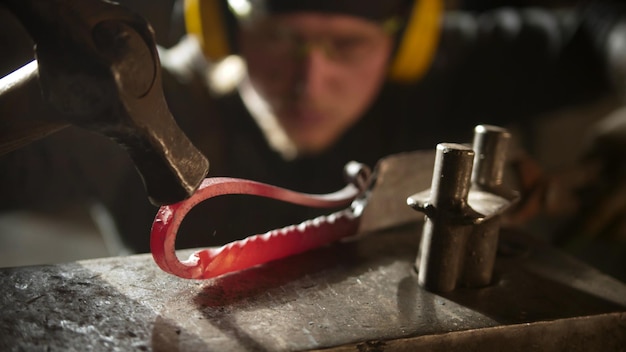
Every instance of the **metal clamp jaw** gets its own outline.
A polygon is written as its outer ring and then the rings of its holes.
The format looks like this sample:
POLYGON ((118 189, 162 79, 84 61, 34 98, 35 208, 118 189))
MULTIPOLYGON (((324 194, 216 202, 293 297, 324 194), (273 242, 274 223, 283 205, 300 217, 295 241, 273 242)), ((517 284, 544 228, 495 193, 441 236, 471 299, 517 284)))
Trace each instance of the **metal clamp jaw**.
POLYGON ((416 210, 423 212, 426 216, 417 262, 419 284, 430 291, 441 292, 453 291, 459 284, 468 287, 482 287, 491 283, 500 227, 500 215, 518 200, 518 194, 503 186, 503 173, 510 134, 504 129, 494 126, 480 125, 475 128, 473 147, 458 144, 444 143, 437 145, 436 155, 431 188, 413 195, 407 199, 407 204, 416 210))
MULTIPOLYGON (((161 86, 161 69, 153 33, 149 24, 141 17, 118 4, 97 0, 1 0, 0 5, 4 5, 15 14, 35 41, 37 65, 28 65, 30 70, 38 70, 37 74, 26 75, 29 79, 37 76, 45 100, 60 112, 63 120, 78 126, 107 136, 123 147, 130 155, 142 177, 150 200, 157 205, 180 201, 193 193, 208 172, 208 161, 192 144, 176 124, 166 104, 161 86)), ((11 91, 0 89, 0 99, 11 91)), ((2 119, 20 118, 8 116, 2 119)))

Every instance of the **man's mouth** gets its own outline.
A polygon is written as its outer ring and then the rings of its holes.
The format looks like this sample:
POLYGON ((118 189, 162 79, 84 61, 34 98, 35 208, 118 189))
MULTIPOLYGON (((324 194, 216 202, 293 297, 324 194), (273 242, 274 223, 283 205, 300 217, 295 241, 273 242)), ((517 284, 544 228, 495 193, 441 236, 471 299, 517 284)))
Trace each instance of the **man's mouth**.
POLYGON ((310 128, 324 124, 328 118, 327 114, 318 109, 307 107, 294 107, 283 110, 282 115, 283 119, 286 123, 296 127, 305 128, 310 128))

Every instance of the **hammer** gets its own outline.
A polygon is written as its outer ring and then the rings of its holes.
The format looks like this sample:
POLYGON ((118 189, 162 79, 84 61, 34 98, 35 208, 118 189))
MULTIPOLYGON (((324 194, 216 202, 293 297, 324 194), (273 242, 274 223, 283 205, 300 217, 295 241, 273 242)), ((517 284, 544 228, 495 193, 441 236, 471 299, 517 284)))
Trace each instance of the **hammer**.
POLYGON ((147 21, 119 4, 98 0, 0 0, 1 4, 11 11, 23 25, 35 43, 36 60, 0 80, 0 148, 0 156, 72 124, 106 136, 125 149, 129 154, 142 178, 150 201, 156 205, 171 204, 189 197, 197 188, 208 171, 209 163, 202 153, 195 148, 173 119, 163 95, 161 79, 161 68, 152 28, 147 21), (32 104, 48 106, 45 116, 34 120, 25 115, 41 114, 32 104))

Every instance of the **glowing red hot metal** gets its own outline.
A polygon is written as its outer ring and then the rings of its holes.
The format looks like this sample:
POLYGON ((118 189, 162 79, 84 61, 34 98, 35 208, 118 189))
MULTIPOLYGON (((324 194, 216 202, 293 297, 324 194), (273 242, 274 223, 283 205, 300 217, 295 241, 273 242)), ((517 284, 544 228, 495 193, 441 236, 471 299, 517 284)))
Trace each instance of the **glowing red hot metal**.
POLYGON ((305 194, 253 181, 233 178, 206 178, 192 197, 178 203, 161 207, 153 223, 151 234, 151 251, 154 259, 160 268, 167 272, 183 278, 198 279, 206 279, 241 270, 282 258, 307 251, 356 234, 359 223, 359 216, 350 208, 305 222, 233 242, 219 248, 208 248, 193 253, 187 261, 179 261, 175 251, 175 242, 178 228, 188 212, 197 204, 212 197, 231 194, 245 194, 266 197, 306 206, 317 207, 339 207, 348 205, 367 188, 369 180, 369 170, 363 165, 356 163, 349 163, 346 167, 346 172, 353 182, 341 190, 334 193, 321 195, 305 194))

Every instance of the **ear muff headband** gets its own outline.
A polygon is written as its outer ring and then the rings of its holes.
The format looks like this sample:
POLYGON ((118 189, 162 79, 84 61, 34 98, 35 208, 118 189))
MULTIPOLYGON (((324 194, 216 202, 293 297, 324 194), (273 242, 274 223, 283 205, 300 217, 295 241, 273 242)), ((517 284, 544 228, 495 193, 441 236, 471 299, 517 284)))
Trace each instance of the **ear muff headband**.
POLYGON ((228 36, 226 32, 226 24, 222 15, 223 11, 218 0, 184 0, 184 9, 185 21, 187 33, 197 37, 203 50, 204 55, 212 61, 216 62, 232 53, 227 40, 228 36))
MULTIPOLYGON (((443 9, 443 0, 417 0, 412 7, 408 22, 391 64, 389 74, 391 79, 400 82, 408 83, 419 80, 428 70, 433 60, 438 44, 440 33, 440 21, 443 9)), ((219 0, 185 0, 185 19, 187 33, 197 37, 206 56, 211 60, 216 62, 232 53, 228 40, 228 35, 222 9, 219 0)))
POLYGON ((419 80, 428 70, 434 58, 438 44, 440 33, 440 24, 443 8, 443 1, 439 0, 418 0, 414 5, 406 27, 403 34, 390 68, 390 78, 395 81, 407 83, 419 80))

